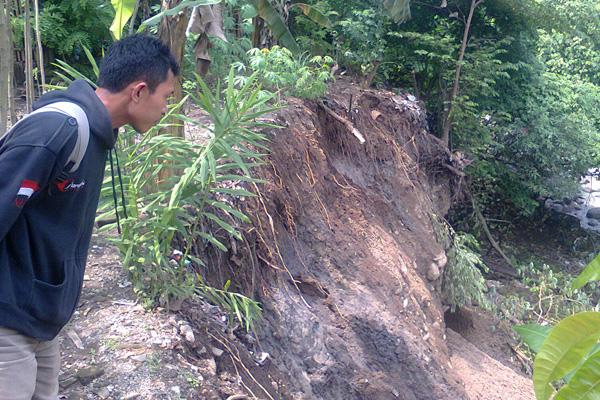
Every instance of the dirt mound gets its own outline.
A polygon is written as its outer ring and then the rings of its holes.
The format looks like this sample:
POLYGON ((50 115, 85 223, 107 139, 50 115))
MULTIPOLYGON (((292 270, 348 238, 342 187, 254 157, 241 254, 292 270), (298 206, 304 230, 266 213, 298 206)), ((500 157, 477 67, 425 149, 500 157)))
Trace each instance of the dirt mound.
POLYGON ((441 166, 449 158, 440 143, 427 132, 424 111, 409 95, 364 91, 350 85, 338 84, 323 102, 293 101, 279 113, 275 123, 286 128, 269 133, 271 153, 259 175, 268 183, 256 187, 262 195, 261 199, 246 202, 246 213, 253 216, 254 228, 250 232, 258 257, 258 267, 248 255, 230 253, 229 268, 219 268, 221 281, 232 277, 242 291, 253 293, 264 306, 265 321, 257 333, 263 351, 270 354, 270 362, 289 377, 288 388, 293 399, 458 399, 467 397, 456 375, 448 368, 450 359, 446 345, 442 306, 438 296, 439 282, 426 279, 432 264, 445 251, 436 241, 432 214, 445 215, 449 202, 450 172, 441 166))

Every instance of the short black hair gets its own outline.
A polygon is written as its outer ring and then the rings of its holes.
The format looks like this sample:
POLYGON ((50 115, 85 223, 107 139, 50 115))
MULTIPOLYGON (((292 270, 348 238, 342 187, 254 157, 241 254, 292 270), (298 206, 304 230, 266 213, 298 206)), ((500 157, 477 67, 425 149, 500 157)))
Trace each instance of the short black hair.
POLYGON ((139 80, 146 82, 151 94, 155 91, 158 85, 167 79, 168 71, 171 70, 176 77, 179 72, 179 66, 169 48, 160 40, 152 36, 141 34, 135 34, 124 38, 112 44, 101 62, 99 69, 99 77, 97 83, 99 87, 105 88, 114 93, 122 91, 130 84, 139 80))

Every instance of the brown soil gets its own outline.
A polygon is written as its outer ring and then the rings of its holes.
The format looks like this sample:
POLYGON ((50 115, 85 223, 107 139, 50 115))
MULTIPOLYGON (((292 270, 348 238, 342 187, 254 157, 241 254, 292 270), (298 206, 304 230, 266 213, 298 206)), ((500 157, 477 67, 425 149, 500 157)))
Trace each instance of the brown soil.
POLYGON ((201 273, 218 288, 231 278, 232 288, 260 301, 264 309, 264 320, 251 335, 230 327, 222 321, 223 311, 198 299, 187 299, 178 312, 147 311, 135 302, 136 296, 126 282, 115 251, 101 235, 94 238, 82 302, 75 317, 61 335, 65 362, 61 378, 63 398, 158 399, 359 399, 380 400, 485 399, 533 399, 531 380, 520 373, 521 365, 513 353, 517 343, 506 323, 478 309, 463 310, 460 315, 444 316, 446 309, 440 299, 440 278, 428 274, 445 249, 436 241, 434 215, 443 216, 449 208, 450 186, 458 178, 442 165, 453 163, 435 138, 428 134, 423 110, 405 95, 363 90, 338 80, 323 104, 291 99, 289 106, 271 119, 285 129, 268 131, 271 154, 258 174, 267 183, 247 188, 260 192, 262 198, 236 200, 254 222, 245 228, 245 242, 226 241, 235 244, 226 255, 204 246, 202 256, 213 263, 201 273), (448 322, 459 334, 445 328, 448 322))

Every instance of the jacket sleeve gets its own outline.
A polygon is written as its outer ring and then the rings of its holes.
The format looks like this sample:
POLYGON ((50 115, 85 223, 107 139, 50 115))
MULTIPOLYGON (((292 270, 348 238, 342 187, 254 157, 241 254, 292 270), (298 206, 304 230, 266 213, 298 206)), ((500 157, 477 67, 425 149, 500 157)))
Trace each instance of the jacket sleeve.
POLYGON ((0 241, 4 240, 5 236, 21 213, 26 203, 47 185, 50 176, 55 168, 56 156, 46 148, 42 147, 18 146, 7 150, 0 154, 0 241))
POLYGON ((55 140, 58 136, 73 137, 73 129, 65 129, 64 118, 52 119, 45 118, 42 123, 24 124, 26 132, 15 132, 2 146, 0 150, 0 241, 4 240, 7 234, 29 201, 42 191, 47 189, 48 184, 60 173, 60 162, 66 162, 67 145, 68 139, 55 140))

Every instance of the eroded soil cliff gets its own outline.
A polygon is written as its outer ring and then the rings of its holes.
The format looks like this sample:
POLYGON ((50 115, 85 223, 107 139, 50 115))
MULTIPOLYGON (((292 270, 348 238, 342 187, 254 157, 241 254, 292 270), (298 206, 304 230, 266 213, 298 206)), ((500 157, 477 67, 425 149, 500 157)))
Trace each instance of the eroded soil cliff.
MULTIPOLYGON (((229 327, 220 319, 223 312, 197 299, 188 299, 175 316, 165 315, 155 336, 170 339, 163 347, 154 338, 128 339, 119 358, 131 365, 131 375, 157 373, 163 390, 159 392, 133 387, 113 388, 111 398, 153 398, 238 399, 353 400, 533 399, 529 380, 518 374, 506 348, 467 343, 463 336, 447 331, 440 291, 445 254, 435 234, 436 219, 445 216, 452 196, 450 188, 460 178, 449 170, 452 160, 436 139, 428 133, 424 112, 408 95, 366 90, 338 81, 323 102, 293 100, 269 121, 284 128, 268 130, 270 154, 257 172, 266 183, 246 187, 262 196, 237 200, 254 223, 243 227, 245 241, 223 238, 231 245, 228 254, 200 246, 209 266, 201 272, 207 281, 220 288, 229 279, 233 288, 261 302, 264 319, 251 334, 229 327), (164 351, 175 376, 163 378, 147 360, 164 351), (187 336, 182 326, 189 326, 194 334, 192 340, 187 336), (190 371, 195 385, 181 378, 190 371)), ((82 310, 70 328, 83 337, 83 346, 96 340, 81 333, 95 328, 84 317, 97 315, 95 308, 82 310)), ((132 318, 148 318, 142 311, 126 303, 132 318)), ((466 331, 492 333, 471 323, 466 331)), ((64 345, 77 353, 70 337, 64 336, 64 345)), ((102 335, 101 319, 94 331, 102 335)), ((95 391, 76 389, 92 396, 95 391)))

